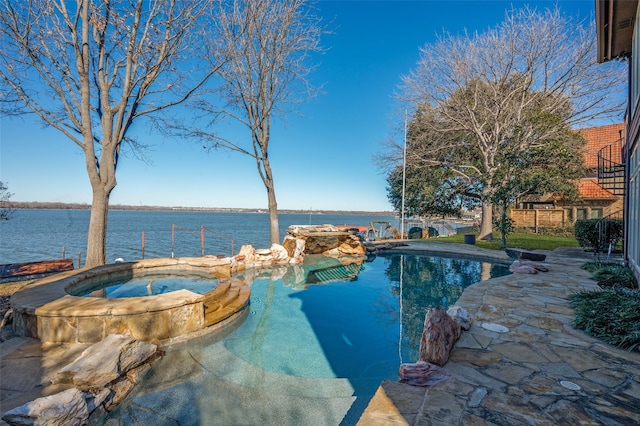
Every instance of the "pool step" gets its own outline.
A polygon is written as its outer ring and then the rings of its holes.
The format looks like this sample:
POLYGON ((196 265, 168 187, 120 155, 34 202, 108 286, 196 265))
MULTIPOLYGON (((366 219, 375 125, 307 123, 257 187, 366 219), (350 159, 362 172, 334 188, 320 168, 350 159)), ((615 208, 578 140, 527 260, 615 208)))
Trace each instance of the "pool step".
POLYGON ((204 295, 204 313, 205 325, 208 327, 226 319, 245 308, 249 304, 250 288, 244 282, 236 278, 221 280, 216 288, 210 292, 204 295))

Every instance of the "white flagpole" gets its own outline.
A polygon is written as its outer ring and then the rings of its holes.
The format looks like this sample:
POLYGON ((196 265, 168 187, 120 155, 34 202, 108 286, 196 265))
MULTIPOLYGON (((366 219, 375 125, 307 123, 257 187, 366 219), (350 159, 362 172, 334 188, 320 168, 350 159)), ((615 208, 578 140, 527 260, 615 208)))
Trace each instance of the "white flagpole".
POLYGON ((403 329, 403 267, 404 255, 400 255, 400 274, 399 281, 400 285, 399 306, 400 315, 399 326, 399 336, 398 351, 400 363, 401 365, 403 362, 402 351, 403 329))
POLYGON ((403 157, 403 166, 402 189, 401 216, 401 224, 400 229, 401 235, 401 239, 404 239, 405 210, 405 196, 406 174, 406 155, 407 133, 407 113, 405 109, 404 130, 403 157))

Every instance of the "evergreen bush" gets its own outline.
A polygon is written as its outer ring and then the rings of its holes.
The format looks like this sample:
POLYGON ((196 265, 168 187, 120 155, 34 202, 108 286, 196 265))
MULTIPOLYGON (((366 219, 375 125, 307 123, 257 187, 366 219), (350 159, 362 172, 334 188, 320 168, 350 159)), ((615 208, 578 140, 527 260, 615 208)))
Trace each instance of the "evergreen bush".
POLYGON ((586 250, 592 250, 596 252, 601 252, 606 250, 610 243, 616 244, 623 237, 623 224, 622 220, 614 219, 579 219, 574 226, 574 234, 581 247, 586 250))
POLYGON ((617 347, 631 351, 640 351, 640 291, 617 287, 613 287, 598 291, 583 291, 571 296, 570 302, 575 311, 574 326, 585 331, 589 334, 617 347))

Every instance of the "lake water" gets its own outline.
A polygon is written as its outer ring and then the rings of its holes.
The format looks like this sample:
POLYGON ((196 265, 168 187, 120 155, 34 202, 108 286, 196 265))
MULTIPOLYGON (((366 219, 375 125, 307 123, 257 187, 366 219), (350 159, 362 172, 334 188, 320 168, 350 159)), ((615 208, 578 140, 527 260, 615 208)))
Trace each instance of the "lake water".
MULTIPOLYGON (((128 261, 142 258, 142 235, 144 231, 144 258, 172 257, 172 225, 176 225, 173 250, 175 257, 193 257, 201 255, 201 243, 200 230, 202 225, 212 232, 204 231, 204 254, 231 255, 231 237, 235 255, 244 244, 250 244, 257 249, 270 247, 269 238, 269 219, 267 213, 233 213, 219 212, 114 210, 109 212, 106 254, 107 262, 114 262, 118 257, 128 261)), ((90 215, 89 210, 19 209, 11 220, 0 222, 0 263, 11 263, 62 258, 63 246, 68 258, 73 258, 76 263, 80 252, 83 263, 86 255, 87 233, 90 215)), ((326 224, 367 226, 371 221, 389 221, 393 227, 399 228, 399 220, 392 216, 313 214, 279 214, 280 243, 290 225, 326 224)))

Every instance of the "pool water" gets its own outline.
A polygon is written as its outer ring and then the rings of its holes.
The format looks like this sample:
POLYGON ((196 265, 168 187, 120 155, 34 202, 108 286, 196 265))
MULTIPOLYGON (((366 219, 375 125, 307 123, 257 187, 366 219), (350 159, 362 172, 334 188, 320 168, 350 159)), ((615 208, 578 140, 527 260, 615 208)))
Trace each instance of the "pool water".
POLYGON ((152 296, 166 293, 182 289, 188 290, 198 294, 204 294, 216 287, 219 279, 208 276, 169 274, 164 273, 162 274, 146 274, 141 276, 129 277, 112 278, 107 281, 101 281, 93 283, 89 286, 80 288, 70 293, 75 296, 113 298, 123 298, 147 296, 152 296))
POLYGON ((265 279, 255 281, 251 286, 251 314, 240 328, 224 340, 226 348, 247 362, 269 371, 297 376, 323 378, 381 376, 392 378, 397 377, 398 365, 403 362, 414 362, 418 359, 420 342, 426 312, 431 308, 441 305, 447 308, 459 298, 465 287, 481 280, 483 267, 489 278, 508 274, 508 266, 461 259, 412 255, 381 255, 364 265, 354 280, 309 286, 302 291, 283 286, 282 282, 265 279))
POLYGON ((298 286, 286 286, 281 278, 257 278, 252 282, 250 311, 245 320, 234 329, 170 349, 157 361, 150 374, 108 418, 118 420, 118 424, 134 424, 137 417, 164 424, 269 425, 320 425, 355 424, 383 379, 397 380, 399 364, 417 361, 425 314, 431 308, 439 305, 452 306, 466 287, 481 280, 509 274, 508 265, 445 257, 395 253, 378 256, 363 264, 357 277, 343 281, 309 285, 302 289, 298 286))

